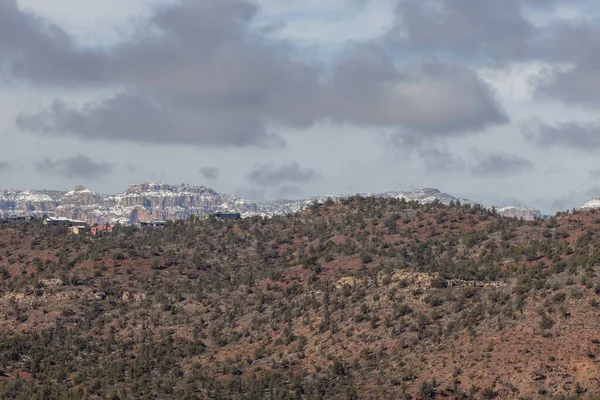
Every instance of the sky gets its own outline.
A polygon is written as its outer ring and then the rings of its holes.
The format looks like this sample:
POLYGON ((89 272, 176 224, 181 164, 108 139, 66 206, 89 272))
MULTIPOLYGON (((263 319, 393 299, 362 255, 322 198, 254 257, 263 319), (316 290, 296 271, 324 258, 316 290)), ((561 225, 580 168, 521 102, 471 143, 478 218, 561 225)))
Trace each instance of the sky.
POLYGON ((500 0, 175 0, 52 0, 0 0, 0 147, 0 188, 68 189, 80 183, 100 193, 116 193, 139 181, 197 184, 256 200, 431 187, 487 205, 529 205, 550 213, 579 206, 600 193, 600 118, 596 111, 600 103, 600 4, 590 0, 500 0))

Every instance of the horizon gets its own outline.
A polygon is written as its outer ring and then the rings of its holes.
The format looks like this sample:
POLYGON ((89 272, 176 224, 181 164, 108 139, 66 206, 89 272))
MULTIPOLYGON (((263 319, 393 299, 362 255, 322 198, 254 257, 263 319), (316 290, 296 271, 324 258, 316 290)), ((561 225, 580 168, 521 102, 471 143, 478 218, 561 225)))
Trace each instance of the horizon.
MULTIPOLYGON (((21 192, 42 192, 47 191, 68 193, 75 191, 79 187, 83 190, 88 190, 95 194, 108 197, 124 194, 127 190, 133 186, 140 185, 161 185, 173 187, 187 186, 195 188, 203 188, 214 191, 218 194, 232 196, 240 200, 246 200, 258 204, 280 201, 288 201, 292 202, 329 197, 342 197, 361 196, 368 197, 374 195, 396 192, 409 194, 424 190, 437 190, 441 195, 445 194, 455 198, 457 201, 466 200, 475 204, 480 205, 488 209, 496 208, 497 210, 515 207, 525 208, 541 212, 542 216, 552 216, 562 212, 567 212, 573 209, 580 209, 585 203, 552 213, 548 213, 544 210, 531 204, 510 204, 502 205, 490 203, 486 204, 477 200, 467 198, 438 188, 424 187, 413 189, 389 189, 370 192, 340 193, 342 192, 319 194, 296 198, 281 198, 253 199, 230 193, 220 191, 211 186, 203 184, 183 183, 172 183, 157 181, 140 181, 128 185, 125 189, 111 193, 96 191, 89 185, 78 184, 71 188, 44 188, 40 189, 32 188, 0 188, 0 193, 4 191, 21 192)), ((593 200, 600 196, 595 196, 587 201, 593 200)))

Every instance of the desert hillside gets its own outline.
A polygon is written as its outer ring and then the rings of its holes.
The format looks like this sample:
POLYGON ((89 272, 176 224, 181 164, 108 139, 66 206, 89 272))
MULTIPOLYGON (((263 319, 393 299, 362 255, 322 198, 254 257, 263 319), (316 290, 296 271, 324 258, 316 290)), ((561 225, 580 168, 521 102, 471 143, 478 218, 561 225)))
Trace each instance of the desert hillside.
POLYGON ((0 398, 38 399, 373 399, 448 398, 467 399, 588 398, 600 392, 600 214, 593 211, 560 214, 549 219, 526 222, 471 205, 409 202, 397 199, 352 197, 336 203, 326 202, 290 216, 256 217, 235 221, 189 219, 158 228, 117 227, 113 233, 98 237, 68 234, 66 228, 45 226, 38 222, 2 225, 0 232, 0 398))

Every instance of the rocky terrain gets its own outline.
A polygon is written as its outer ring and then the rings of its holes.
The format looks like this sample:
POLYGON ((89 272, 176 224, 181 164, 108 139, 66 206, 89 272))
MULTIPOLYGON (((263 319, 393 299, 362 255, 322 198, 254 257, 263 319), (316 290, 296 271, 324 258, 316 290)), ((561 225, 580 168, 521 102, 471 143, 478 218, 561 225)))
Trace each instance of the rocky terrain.
MULTIPOLYGON (((33 215, 40 216, 44 214, 83 220, 91 224, 114 223, 131 224, 139 221, 160 220, 177 220, 186 219, 192 215, 199 215, 217 211, 238 211, 245 217, 257 215, 267 216, 293 214, 316 202, 324 203, 328 197, 336 201, 349 196, 336 195, 316 197, 299 200, 276 200, 259 203, 217 192, 204 186, 180 185, 171 185, 156 183, 141 183, 128 186, 127 190, 116 195, 101 195, 79 185, 69 192, 25 191, 4 191, 0 201, 0 211, 4 216, 15 215, 33 215)), ((409 201, 413 200, 423 203, 432 202, 438 200, 445 204, 458 199, 434 189, 420 189, 413 192, 388 192, 371 196, 378 197, 404 198, 409 201)), ((464 203, 472 203, 463 198, 464 203)))
POLYGON ((508 207, 502 207, 497 209, 498 214, 503 216, 508 217, 523 219, 527 221, 531 221, 536 219, 543 218, 543 216, 540 210, 531 207, 523 206, 510 206, 508 207))
MULTIPOLYGON (((126 226, 140 221, 163 220, 182 220, 194 215, 200 215, 217 211, 233 211, 241 213, 244 218, 257 215, 266 216, 293 214, 316 202, 323 203, 329 198, 336 202, 349 197, 349 195, 334 195, 314 197, 298 200, 276 200, 261 202, 255 202, 218 192, 203 186, 183 185, 171 185, 159 183, 140 183, 129 186, 125 191, 115 195, 102 195, 79 185, 70 191, 0 191, 0 216, 30 215, 37 216, 45 215, 63 217, 85 221, 89 224, 120 223, 126 226)), ((446 204, 457 201, 463 204, 475 204, 469 200, 452 196, 435 189, 418 189, 414 191, 391 191, 373 194, 361 192, 360 196, 386 198, 403 199, 424 204, 436 201, 446 204)), ((498 210, 501 215, 529 220, 542 216, 539 210, 525 207, 509 207, 498 210)))
MULTIPOLYGON (((238 221, 190 220, 171 223, 161 230, 118 225, 112 233, 98 237, 69 235, 65 226, 46 226, 37 221, 25 224, 0 224, 0 399, 290 399, 595 399, 600 390, 600 213, 593 210, 567 212, 532 221, 503 217, 478 205, 408 202, 385 196, 325 201, 288 216, 252 217, 238 221)), ((134 190, 119 203, 121 207, 137 207, 140 200, 134 190)), ((82 200, 94 201, 93 195, 81 193, 82 200)))
POLYGON ((65 192, 58 191, 36 190, 13 191, 9 190, 0 190, 0 215, 4 216, 15 215, 24 215, 41 216, 45 214, 52 215, 60 203, 60 199, 64 196, 65 192))
POLYGON ((600 209, 600 195, 599 197, 595 197, 581 206, 580 205, 579 209, 586 210, 596 209, 600 209))

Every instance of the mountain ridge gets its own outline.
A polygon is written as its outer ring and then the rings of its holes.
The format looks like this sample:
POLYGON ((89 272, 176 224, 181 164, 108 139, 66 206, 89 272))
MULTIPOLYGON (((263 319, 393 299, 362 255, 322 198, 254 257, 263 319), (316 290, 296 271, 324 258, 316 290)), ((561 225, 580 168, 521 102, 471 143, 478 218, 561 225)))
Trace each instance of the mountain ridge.
MULTIPOLYGON (((127 189, 114 195, 100 194, 80 185, 68 191, 50 190, 0 190, 0 217, 25 215, 40 217, 44 215, 71 218, 85 221, 89 224, 120 223, 125 225, 154 220, 179 220, 186 219, 193 215, 200 215, 217 211, 228 211, 239 212, 243 217, 285 215, 293 214, 316 202, 323 203, 328 199, 339 201, 354 195, 338 194, 310 197, 296 200, 278 199, 257 202, 225 193, 220 193, 208 187, 201 185, 181 184, 175 185, 156 182, 142 182, 130 185, 127 189)), ((477 204, 470 200, 456 197, 433 188, 423 188, 410 191, 393 190, 377 193, 358 193, 359 196, 404 199, 408 201, 416 201, 422 204, 438 201, 445 204, 449 204, 454 201, 472 205, 477 204)), ((501 215, 526 219, 541 218, 541 212, 535 208, 514 206, 501 208, 497 210, 501 215)))
POLYGON ((599 209, 600 207, 600 196, 596 196, 585 203, 581 206, 578 208, 584 210, 595 209, 599 209))

